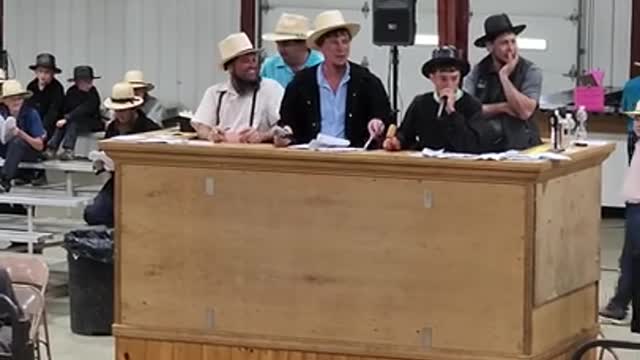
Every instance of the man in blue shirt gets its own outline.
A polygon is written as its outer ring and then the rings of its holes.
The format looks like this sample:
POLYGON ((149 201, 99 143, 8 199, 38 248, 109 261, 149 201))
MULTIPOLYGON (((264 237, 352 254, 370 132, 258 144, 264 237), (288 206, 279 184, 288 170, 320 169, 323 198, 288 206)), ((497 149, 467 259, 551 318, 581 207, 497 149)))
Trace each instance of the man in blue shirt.
POLYGON ((261 69, 261 76, 275 80, 284 87, 285 89, 296 73, 301 70, 321 63, 324 59, 322 55, 317 51, 309 49, 306 42, 309 32, 310 34, 309 19, 303 16, 284 13, 280 18, 276 26, 275 32, 263 35, 263 40, 276 42, 279 55, 274 55, 267 58, 264 62, 261 69))
MULTIPOLYGON (((625 84, 622 97, 622 111, 626 112, 636 110, 636 105, 640 99, 640 76, 636 77, 631 79, 625 84)), ((635 143, 638 139, 633 130, 633 125, 634 119, 628 116, 627 121, 628 143, 627 141, 628 159, 630 161, 634 151, 634 147, 635 143)), ((634 66, 640 66, 640 62, 636 62, 634 66)))
POLYGON ((326 61, 313 67, 300 71, 286 89, 280 111, 280 125, 290 128, 291 134, 285 136, 277 135, 274 139, 275 146, 287 146, 292 143, 299 144, 308 143, 321 134, 348 140, 351 147, 380 147, 384 129, 395 122, 390 106, 387 94, 380 79, 365 68, 349 60, 352 39, 360 30, 359 24, 346 21, 339 10, 330 10, 319 14, 315 21, 315 31, 309 35, 308 43, 311 47, 320 49, 326 61))
POLYGON ((2 113, 2 120, 0 126, 0 155, 5 161, 0 174, 0 193, 9 192, 11 188, 11 182, 16 176, 18 169, 19 163, 23 161, 34 162, 38 160, 41 153, 44 149, 46 134, 40 116, 36 110, 24 104, 25 100, 33 94, 29 91, 24 89, 17 80, 7 80, 2 85, 2 95, 1 100, 3 104, 2 113))

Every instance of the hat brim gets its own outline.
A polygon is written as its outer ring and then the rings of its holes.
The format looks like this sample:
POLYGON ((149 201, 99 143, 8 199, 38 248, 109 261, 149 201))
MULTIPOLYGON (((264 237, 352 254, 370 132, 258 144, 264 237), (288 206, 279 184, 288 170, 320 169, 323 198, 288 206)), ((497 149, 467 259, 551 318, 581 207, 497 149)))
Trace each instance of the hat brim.
POLYGON ((31 91, 27 90, 23 91, 18 93, 6 95, 3 94, 0 98, 0 100, 4 100, 11 97, 20 97, 24 99, 26 99, 30 98, 33 94, 31 91))
POLYGON ((264 50, 260 48, 256 48, 252 49, 249 49, 238 52, 238 53, 221 60, 219 65, 221 69, 226 70, 228 63, 232 61, 241 56, 249 54, 258 53, 260 53, 264 50))
POLYGON ((466 76, 470 70, 470 65, 465 61, 460 59, 446 58, 435 58, 437 59, 432 59, 424 63, 422 67, 422 74, 428 78, 437 68, 441 67, 452 66, 458 69, 461 73, 462 77, 466 76))
POLYGON ((345 23, 343 24, 335 25, 333 26, 315 30, 309 36, 307 40, 307 44, 309 48, 315 49, 319 49, 317 42, 322 36, 332 31, 345 28, 351 35, 352 39, 356 37, 359 32, 361 27, 360 24, 354 23, 345 23))
POLYGON ((62 71, 60 68, 53 66, 41 65, 33 64, 35 65, 30 65, 29 68, 30 70, 34 71, 39 67, 47 68, 48 69, 52 70, 55 74, 59 74, 63 72, 62 71))
POLYGON ((474 46, 481 48, 486 47, 486 43, 493 40, 499 36, 505 33, 512 32, 516 35, 518 35, 526 29, 526 25, 522 24, 524 25, 519 25, 503 31, 496 33, 490 34, 486 34, 479 38, 474 41, 474 46))
POLYGON ((141 97, 135 96, 133 100, 129 102, 123 103, 125 102, 113 102, 111 98, 107 98, 103 103, 106 108, 112 110, 123 110, 132 109, 141 106, 144 102, 144 101, 141 97))
POLYGON ((130 85, 135 89, 145 88, 148 91, 152 91, 154 88, 155 90, 155 85, 151 83, 139 82, 129 82, 130 85))
POLYGON ((262 39, 265 41, 277 42, 282 41, 305 41, 308 39, 308 35, 298 34, 267 33, 262 36, 262 39))
POLYGON ((71 78, 66 80, 69 82, 75 82, 79 80, 94 80, 103 78, 100 76, 95 76, 93 77, 89 77, 71 78))
POLYGON ((640 62, 636 61, 635 63, 634 61, 634 66, 639 67, 640 67, 640 62))

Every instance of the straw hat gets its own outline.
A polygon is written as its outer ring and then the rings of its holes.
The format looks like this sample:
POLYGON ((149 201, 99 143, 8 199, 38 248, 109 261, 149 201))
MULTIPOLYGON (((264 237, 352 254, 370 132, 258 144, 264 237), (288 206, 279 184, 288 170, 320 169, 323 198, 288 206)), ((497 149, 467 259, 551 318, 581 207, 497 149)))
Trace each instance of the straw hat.
POLYGON ((0 86, 3 83, 7 80, 7 76, 5 70, 1 68, 0 69, 0 86))
POLYGON ((310 22, 308 18, 304 16, 293 14, 283 13, 278 21, 274 32, 265 34, 262 36, 263 40, 276 42, 280 41, 299 40, 307 40, 308 36, 311 32, 310 27, 310 22))
POLYGON ((634 65, 638 67, 640 67, 640 62, 634 62, 634 65))
POLYGON ((636 105, 636 106, 635 110, 631 111, 625 112, 626 115, 631 116, 640 116, 640 101, 638 101, 636 105))
POLYGON ((221 57, 220 66, 226 71, 226 65, 231 61, 240 56, 248 54, 261 52, 261 49, 256 49, 247 35, 244 32, 231 34, 218 44, 221 57))
POLYGON ((330 10, 321 13, 314 19, 314 26, 315 30, 309 35, 307 42, 309 47, 316 49, 319 47, 317 43, 318 39, 327 33, 338 29, 345 28, 350 33, 352 38, 356 36, 360 29, 360 25, 352 22, 346 22, 342 13, 338 10, 330 10))
POLYGON ((9 97, 14 97, 18 96, 24 98, 24 99, 29 98, 33 95, 31 91, 24 89, 21 83, 17 80, 11 79, 12 80, 7 80, 3 82, 2 87, 2 95, 0 99, 5 99, 9 97))
POLYGON ((155 88, 154 84, 145 81, 143 72, 139 70, 131 70, 125 73, 124 82, 128 82, 134 89, 145 88, 148 92, 155 88))
POLYGON ((134 95, 134 89, 130 83, 126 82, 121 82, 115 84, 112 89, 112 96, 104 101, 104 106, 109 109, 114 110, 125 110, 135 108, 143 104, 144 100, 140 97, 134 95))

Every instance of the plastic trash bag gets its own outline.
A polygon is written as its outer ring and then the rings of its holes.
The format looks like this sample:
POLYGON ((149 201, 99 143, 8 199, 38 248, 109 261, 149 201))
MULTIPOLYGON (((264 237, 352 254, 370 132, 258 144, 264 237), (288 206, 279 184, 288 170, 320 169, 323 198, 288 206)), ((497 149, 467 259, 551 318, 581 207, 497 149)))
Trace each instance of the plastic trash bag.
POLYGON ((104 263, 113 263, 113 229, 102 226, 95 226, 74 230, 65 234, 63 247, 76 259, 81 257, 104 263))

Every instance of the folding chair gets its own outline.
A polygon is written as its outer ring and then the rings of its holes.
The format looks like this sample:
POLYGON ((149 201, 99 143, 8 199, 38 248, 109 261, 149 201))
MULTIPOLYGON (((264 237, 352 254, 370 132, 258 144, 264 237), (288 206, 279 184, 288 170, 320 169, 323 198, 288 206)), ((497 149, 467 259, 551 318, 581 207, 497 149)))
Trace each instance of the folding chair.
POLYGON ((25 319, 20 319, 17 304, 15 304, 7 296, 0 294, 0 313, 4 319, 8 318, 11 322, 11 342, 10 346, 11 352, 7 353, 0 351, 0 360, 33 360, 34 356, 33 345, 29 337, 29 321, 25 319))
POLYGON ((49 279, 49 270, 47 264, 39 257, 31 255, 11 254, 12 255, 0 256, 0 265, 6 269, 10 276, 21 307, 25 313, 34 317, 30 319, 32 321, 31 338, 34 343, 36 355, 38 359, 42 359, 40 351, 40 344, 44 345, 46 350, 47 359, 52 359, 45 301, 45 295, 46 289, 49 279), (44 339, 41 338, 40 328, 44 329, 44 339))

